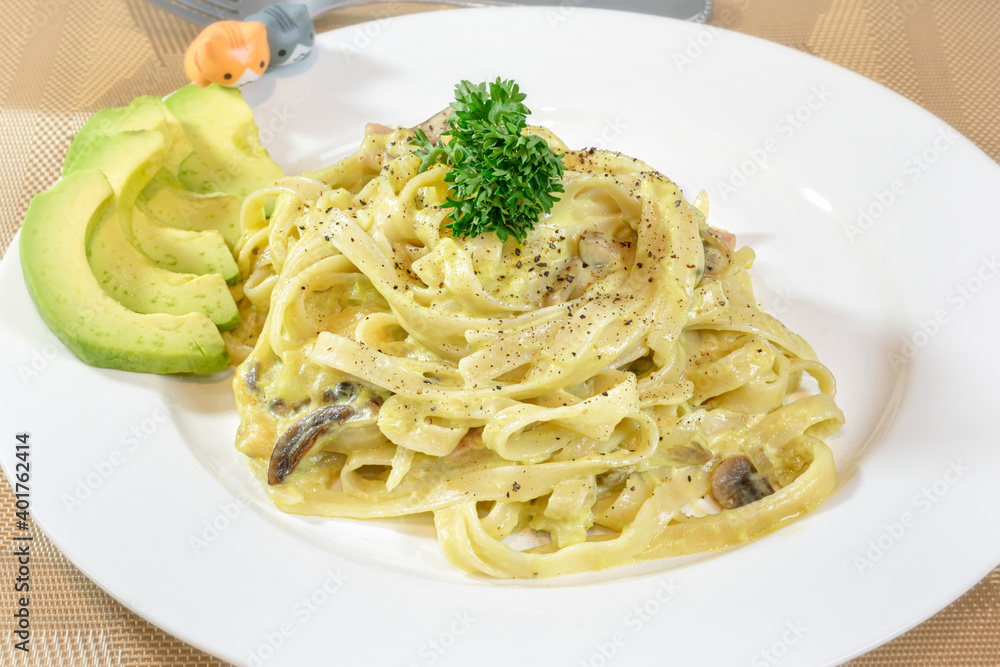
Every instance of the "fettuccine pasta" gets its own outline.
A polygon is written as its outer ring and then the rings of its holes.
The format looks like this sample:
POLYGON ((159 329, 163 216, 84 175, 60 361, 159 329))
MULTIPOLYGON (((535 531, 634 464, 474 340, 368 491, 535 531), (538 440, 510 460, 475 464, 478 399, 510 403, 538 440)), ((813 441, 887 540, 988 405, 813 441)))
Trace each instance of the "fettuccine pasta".
POLYGON ((367 519, 432 512, 439 542, 451 563, 493 577, 547 577, 708 550, 744 542, 778 527, 822 502, 836 485, 833 458, 823 439, 840 430, 844 417, 834 402, 835 380, 805 341, 759 307, 747 272, 755 258, 750 248, 737 248, 731 235, 707 226, 704 197, 690 205, 675 184, 640 160, 601 150, 571 151, 546 129, 534 128, 564 160, 564 194, 521 245, 489 235, 453 239, 447 225, 445 164, 420 173, 409 130, 370 126, 359 152, 324 170, 285 179, 248 197, 243 208, 243 236, 237 248, 244 325, 227 335, 233 357, 245 358, 233 383, 241 422, 236 444, 279 508, 290 513, 367 519), (819 391, 799 392, 802 374, 810 375, 819 391), (515 535, 536 545, 524 550, 510 546, 515 535))

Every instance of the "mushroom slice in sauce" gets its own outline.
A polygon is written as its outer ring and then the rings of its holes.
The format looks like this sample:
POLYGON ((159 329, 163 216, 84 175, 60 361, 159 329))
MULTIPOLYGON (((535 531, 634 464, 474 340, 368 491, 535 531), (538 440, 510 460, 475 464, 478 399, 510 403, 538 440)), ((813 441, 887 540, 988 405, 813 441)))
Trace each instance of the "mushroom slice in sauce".
POLYGON ((451 128, 447 120, 453 111, 452 107, 448 106, 427 120, 412 128, 413 130, 420 129, 424 131, 431 143, 436 144, 442 133, 451 128))
POLYGON ((685 445, 676 445, 667 449, 666 452, 671 458, 675 465, 682 466, 697 465, 701 465, 711 460, 712 454, 697 442, 693 441, 685 445))
POLYGON ((735 509, 751 503, 772 494, 774 491, 767 479, 759 475, 749 459, 744 454, 720 461, 713 469, 710 478, 712 495, 723 509, 735 509))
POLYGON ((580 236, 579 245, 579 254, 584 266, 602 267, 611 263, 613 256, 613 252, 611 242, 606 235, 596 232, 586 232, 580 236))
POLYGON ((278 398, 270 402, 270 408, 272 413, 283 416, 287 416, 292 413, 297 412, 308 406, 312 400, 307 397, 302 400, 290 403, 282 398, 278 398))
POLYGON ((259 388, 258 386, 260 370, 260 362, 255 362, 254 364, 248 367, 245 373, 245 384, 248 389, 253 392, 258 392, 259 388))
POLYGON ((345 401, 351 399, 358 393, 358 388, 356 384, 349 382, 340 382, 332 388, 326 388, 323 393, 324 402, 345 401))
POLYGON ((280 484, 296 467, 308 453, 318 438, 326 433, 335 425, 340 425, 354 414, 353 408, 345 405, 338 404, 321 407, 311 412, 293 424, 278 440, 272 452, 268 470, 268 485, 280 484))
POLYGON ((732 262, 731 248, 726 240, 721 237, 722 232, 717 233, 711 228, 700 232, 705 254, 705 267, 704 278, 711 279, 716 279, 726 274, 732 262))

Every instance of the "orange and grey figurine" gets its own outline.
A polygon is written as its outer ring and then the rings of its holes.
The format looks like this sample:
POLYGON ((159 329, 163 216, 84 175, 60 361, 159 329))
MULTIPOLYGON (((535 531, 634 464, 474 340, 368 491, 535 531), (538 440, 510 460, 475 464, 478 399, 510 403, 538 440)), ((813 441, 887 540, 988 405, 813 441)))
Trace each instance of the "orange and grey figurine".
POLYGON ((260 22, 220 21, 207 26, 195 39, 189 47, 185 55, 184 65, 187 76, 201 88, 213 83, 229 87, 240 86, 256 79, 267 69, 270 59, 270 52, 265 25, 260 22))

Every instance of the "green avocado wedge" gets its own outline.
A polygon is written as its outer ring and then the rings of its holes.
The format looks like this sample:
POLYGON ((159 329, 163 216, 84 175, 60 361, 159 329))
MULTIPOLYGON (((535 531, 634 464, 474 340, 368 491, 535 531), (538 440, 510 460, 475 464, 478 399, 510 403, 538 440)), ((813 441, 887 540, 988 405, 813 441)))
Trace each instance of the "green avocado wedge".
POLYGON ((169 110, 160 98, 149 96, 139 96, 127 107, 101 109, 81 128, 68 149, 64 162, 63 173, 69 173, 74 170, 77 159, 103 138, 127 131, 150 130, 157 131, 164 135, 168 148, 168 154, 165 161, 165 168, 172 173, 176 174, 180 164, 192 151, 192 144, 185 134, 182 126, 169 110))
MULTIPOLYGON (((125 307, 138 313, 164 313, 178 315, 194 312, 207 314, 221 330, 231 329, 239 323, 239 310, 221 274, 197 275, 177 272, 158 266, 132 243, 137 240, 131 219, 136 197, 161 167, 168 153, 163 134, 156 131, 129 131, 101 138, 80 154, 66 175, 89 169, 98 169, 104 173, 116 193, 115 201, 93 231, 87 249, 87 255, 94 275, 106 292, 125 307)), ((219 254, 215 259, 220 262, 231 256, 225 244, 207 245, 219 254)), ((159 251, 165 255, 171 254, 169 247, 161 244, 159 251)), ((178 247, 172 252, 176 255, 184 250, 178 247)), ((162 235, 159 240, 171 240, 162 235)), ((219 241, 217 236, 208 240, 219 241)))
POLYGON ((141 189, 163 170, 157 168, 162 160, 161 152, 170 153, 165 135, 157 131, 125 131, 97 139, 86 151, 78 155, 73 166, 66 173, 79 169, 97 168, 102 170, 119 194, 119 205, 130 214, 122 217, 123 231, 131 242, 158 266, 172 271, 198 274, 221 273, 228 284, 238 279, 238 270, 231 253, 220 233, 213 230, 180 232, 160 219, 155 213, 146 212, 145 216, 134 214, 133 205, 141 189))
POLYGON ((140 201, 132 211, 132 228, 136 246, 158 266, 175 272, 190 273, 200 275, 218 273, 229 285, 237 282, 240 276, 238 267, 221 234, 215 231, 191 231, 178 229, 164 224, 146 209, 140 201))
POLYGON ((25 281, 32 300, 43 321, 65 346, 85 362, 94 366, 149 373, 213 373, 226 369, 230 357, 219 332, 208 316, 196 313, 179 316, 163 314, 141 314, 130 311, 109 296, 94 277, 87 259, 87 241, 93 229, 113 213, 114 188, 99 170, 83 170, 67 175, 49 190, 35 196, 29 206, 22 228, 19 246, 25 281))
POLYGON ((221 87, 214 83, 202 89, 193 84, 182 88, 168 97, 164 103, 181 124, 195 151, 181 163, 177 176, 188 189, 198 193, 222 192, 233 195, 241 201, 254 191, 285 175, 273 161, 259 141, 257 128, 252 112, 237 89, 221 87))
POLYGON ((236 326, 240 319, 239 312, 223 277, 218 274, 198 276, 170 271, 157 266, 131 245, 122 232, 119 218, 123 213, 114 202, 108 212, 95 228, 87 248, 87 255, 94 275, 107 293, 124 306, 138 313, 166 313, 178 315, 194 312, 207 314, 220 330, 227 330, 236 326))
POLYGON ((240 219, 241 203, 236 197, 223 193, 198 194, 188 190, 165 170, 161 169, 150 183, 145 188, 137 201, 147 214, 154 216, 160 221, 177 229, 193 231, 215 231, 222 235, 228 247, 232 252, 241 235, 241 226, 240 219))

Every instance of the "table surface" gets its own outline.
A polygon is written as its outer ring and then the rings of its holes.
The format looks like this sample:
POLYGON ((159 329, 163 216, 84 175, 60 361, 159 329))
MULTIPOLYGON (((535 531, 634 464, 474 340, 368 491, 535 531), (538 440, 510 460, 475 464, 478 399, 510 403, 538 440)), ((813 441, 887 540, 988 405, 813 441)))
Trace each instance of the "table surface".
MULTIPOLYGON (((183 52, 200 28, 143 0, 5 0, 0 46, 0 146, 0 254, 7 250, 32 195, 55 182, 66 150, 77 129, 99 108, 124 105, 141 94, 163 95, 187 83, 182 68, 183 52)), ((1000 9, 974 0, 716 0, 711 24, 768 39, 834 62, 891 88, 950 123, 997 162, 1000 155, 1000 9)), ((220 665, 225 664, 156 628, 115 601, 84 576, 39 531, 35 530, 32 609, 34 633, 32 654, 14 656, 9 640, 0 649, 0 664, 75 665, 220 665)), ((1000 566, 964 596, 913 630, 847 664, 852 665, 1000 666, 1000 566)), ((447 9, 446 5, 394 2, 373 7, 336 10, 316 19, 320 32, 384 16, 447 9)), ((3 610, 13 608, 14 559, 6 550, 0 560, 0 587, 3 610)), ((15 530, 13 511, 0 511, 0 543, 7 544, 15 530)), ((0 508, 14 507, 14 497, 5 478, 0 484, 0 508)))

